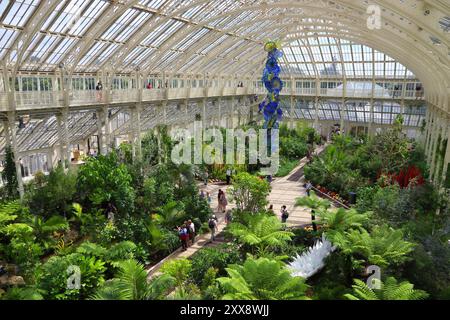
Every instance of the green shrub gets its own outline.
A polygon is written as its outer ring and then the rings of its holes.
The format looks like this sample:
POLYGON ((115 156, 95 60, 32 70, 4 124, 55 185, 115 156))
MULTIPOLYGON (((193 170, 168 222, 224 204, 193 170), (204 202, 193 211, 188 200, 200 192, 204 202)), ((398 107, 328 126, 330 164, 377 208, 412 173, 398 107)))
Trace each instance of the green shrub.
POLYGON ((192 264, 192 269, 190 274, 190 278, 198 285, 201 285, 205 275, 208 269, 213 268, 217 269, 219 276, 225 274, 225 269, 227 265, 236 263, 240 260, 239 251, 235 245, 227 244, 223 244, 213 248, 203 248, 195 253, 191 258, 192 264))
POLYGON ((192 269, 192 264, 190 260, 186 259, 179 259, 175 260, 170 260, 164 263, 160 269, 161 272, 170 276, 176 279, 177 285, 181 285, 187 280, 192 269))

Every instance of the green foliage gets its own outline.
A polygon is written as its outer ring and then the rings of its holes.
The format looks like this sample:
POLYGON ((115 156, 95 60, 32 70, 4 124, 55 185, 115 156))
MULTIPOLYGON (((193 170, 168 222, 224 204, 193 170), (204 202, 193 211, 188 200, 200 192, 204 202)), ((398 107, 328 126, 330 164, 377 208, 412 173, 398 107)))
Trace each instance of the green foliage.
POLYGON ((118 157, 114 152, 106 156, 101 155, 96 158, 89 158, 83 166, 79 170, 77 184, 77 188, 80 193, 80 197, 88 204, 98 207, 102 207, 109 203, 113 204, 117 208, 119 213, 123 216, 127 215, 133 212, 135 195, 134 191, 131 185, 132 178, 125 165, 118 162, 118 157))
POLYGON ((334 235, 333 243, 339 247, 344 254, 353 254, 357 259, 361 258, 370 263, 382 267, 386 267, 392 265, 396 266, 400 265, 408 260, 408 256, 414 248, 414 244, 403 240, 403 234, 401 230, 395 230, 386 226, 376 226, 370 234, 364 229, 354 230, 344 233, 338 233, 334 235))
POLYGON ((18 194, 18 188, 17 175, 14 157, 14 154, 11 147, 7 145, 5 148, 5 159, 4 168, 1 174, 2 179, 5 184, 6 195, 8 199, 13 199, 17 198, 18 194))
POLYGON ((93 300, 151 300, 162 299, 175 284, 175 279, 168 275, 163 275, 153 280, 149 283, 147 280, 147 273, 143 265, 134 260, 125 260, 127 261, 118 262, 119 271, 117 275, 114 279, 108 281, 95 292, 91 297, 93 300))
POLYGON ((1 296, 0 295, 1 300, 44 300, 41 290, 39 290, 35 288, 30 286, 31 287, 13 287, 9 289, 5 295, 1 296))
POLYGON ((52 300, 63 300, 82 299, 87 297, 92 294, 97 287, 104 281, 104 274, 106 270, 103 261, 93 257, 85 256, 79 253, 75 253, 65 256, 54 256, 36 270, 36 282, 41 290, 45 291, 44 298, 52 300), (69 266, 76 266, 80 268, 81 274, 81 289, 68 289, 67 282, 69 275, 68 270, 69 266))
POLYGON ((181 286, 188 278, 190 271, 191 273, 192 267, 192 262, 187 259, 178 259, 174 260, 170 260, 166 262, 162 265, 160 270, 161 272, 170 276, 176 279, 177 286, 181 286))
POLYGON ((427 293, 421 290, 415 290, 414 285, 406 281, 398 283, 396 279, 392 277, 388 277, 384 283, 381 283, 381 290, 373 289, 369 288, 364 282, 358 279, 354 280, 353 290, 354 290, 353 294, 346 294, 345 297, 350 300, 420 300, 425 299, 429 296, 427 293))
POLYGON ((190 277, 197 285, 202 285, 205 275, 208 269, 213 268, 218 270, 218 275, 225 275, 225 269, 227 265, 237 263, 240 261, 239 253, 235 245, 229 244, 223 244, 213 248, 203 248, 195 253, 191 258, 192 266, 190 277))
POLYGON ((234 200, 238 209, 247 212, 256 213, 263 210, 268 203, 266 199, 271 190, 270 186, 267 181, 263 180, 244 172, 236 175, 233 180, 233 185, 231 189, 231 193, 234 200))
POLYGON ((42 181, 35 182, 32 188, 30 188, 26 195, 26 201, 33 213, 47 218, 53 215, 66 215, 71 212, 71 207, 74 196, 76 192, 76 181, 77 177, 73 170, 69 170, 66 174, 62 165, 58 165, 48 176, 43 176, 42 181))
POLYGON ((233 222, 228 227, 228 232, 241 243, 247 245, 258 248, 260 254, 270 247, 274 247, 281 246, 290 240, 294 234, 291 232, 283 230, 283 225, 277 217, 259 214, 257 215, 247 215, 243 217, 245 223, 233 222))
POLYGON ((288 270, 281 265, 280 262, 262 258, 256 260, 252 258, 248 258, 242 266, 238 265, 233 265, 227 268, 228 277, 224 277, 217 279, 221 287, 225 294, 221 299, 228 300, 306 300, 305 292, 308 286, 304 284, 303 278, 298 277, 292 277, 288 270))

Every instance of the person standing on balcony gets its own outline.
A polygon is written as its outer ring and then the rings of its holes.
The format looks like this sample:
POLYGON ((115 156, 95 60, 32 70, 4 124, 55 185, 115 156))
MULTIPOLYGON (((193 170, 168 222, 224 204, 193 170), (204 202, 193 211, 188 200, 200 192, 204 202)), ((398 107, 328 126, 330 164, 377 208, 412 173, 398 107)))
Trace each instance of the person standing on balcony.
POLYGON ((97 83, 96 89, 97 93, 97 99, 98 101, 102 101, 102 94, 103 86, 101 80, 97 83))

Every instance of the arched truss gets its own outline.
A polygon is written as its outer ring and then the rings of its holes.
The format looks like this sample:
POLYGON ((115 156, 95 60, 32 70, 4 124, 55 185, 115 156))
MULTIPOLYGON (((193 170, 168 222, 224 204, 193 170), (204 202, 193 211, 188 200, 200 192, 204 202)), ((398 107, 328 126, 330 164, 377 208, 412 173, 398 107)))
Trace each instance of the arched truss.
POLYGON ((450 12, 450 4, 444 0, 427 1, 415 0, 378 0, 368 1, 342 0, 338 1, 324 0, 271 1, 253 0, 107 0, 37 0, 27 1, 3 1, 0 5, 0 57, 4 62, 3 68, 10 68, 14 76, 17 71, 31 71, 54 72, 63 65, 70 76, 75 72, 91 72, 130 73, 138 71, 145 75, 151 73, 184 74, 218 76, 252 75, 261 65, 265 57, 260 45, 268 38, 278 38, 287 43, 296 39, 307 39, 312 36, 330 36, 360 43, 390 55, 415 73, 427 88, 427 99, 449 112, 450 81, 450 40, 448 23, 450 12), (382 26, 381 30, 369 30, 367 26, 367 7, 372 4, 380 7, 382 26))

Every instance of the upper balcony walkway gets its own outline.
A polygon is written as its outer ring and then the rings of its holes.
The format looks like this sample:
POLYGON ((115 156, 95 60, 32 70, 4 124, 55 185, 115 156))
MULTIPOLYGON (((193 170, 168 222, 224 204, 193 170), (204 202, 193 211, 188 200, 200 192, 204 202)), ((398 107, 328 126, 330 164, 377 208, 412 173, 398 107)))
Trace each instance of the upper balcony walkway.
MULTIPOLYGON (((265 95, 267 92, 264 87, 256 86, 248 87, 214 87, 147 89, 129 89, 107 90, 72 90, 65 93, 61 91, 17 91, 12 93, 0 92, 0 112, 15 111, 36 111, 62 108, 66 106, 75 109, 87 109, 105 105, 113 107, 132 105, 138 103, 159 103, 165 101, 176 101, 197 100, 222 97, 226 98, 256 95, 265 95)), ((322 88, 317 92, 316 88, 286 88, 281 92, 281 96, 308 97, 318 97, 322 99, 357 99, 368 100, 372 99, 399 102, 409 100, 424 100, 423 91, 410 90, 364 89, 346 89, 345 96, 342 87, 330 89, 322 88)))

